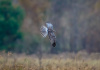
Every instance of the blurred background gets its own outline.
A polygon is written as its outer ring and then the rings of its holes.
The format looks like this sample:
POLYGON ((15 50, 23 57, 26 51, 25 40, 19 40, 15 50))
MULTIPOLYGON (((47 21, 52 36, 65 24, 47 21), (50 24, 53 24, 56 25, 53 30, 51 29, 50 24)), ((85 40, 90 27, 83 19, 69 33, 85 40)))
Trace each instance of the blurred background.
POLYGON ((27 54, 44 53, 48 53, 57 54, 67 52, 74 52, 76 53, 80 51, 85 51, 89 53, 96 52, 100 52, 100 0, 0 0, 0 51, 1 51, 5 50, 6 52, 23 53, 27 54), (56 31, 57 45, 54 49, 51 45, 48 38, 49 37, 43 38, 40 33, 40 29, 41 25, 45 25, 46 22, 51 22, 54 26, 54 28, 56 31))

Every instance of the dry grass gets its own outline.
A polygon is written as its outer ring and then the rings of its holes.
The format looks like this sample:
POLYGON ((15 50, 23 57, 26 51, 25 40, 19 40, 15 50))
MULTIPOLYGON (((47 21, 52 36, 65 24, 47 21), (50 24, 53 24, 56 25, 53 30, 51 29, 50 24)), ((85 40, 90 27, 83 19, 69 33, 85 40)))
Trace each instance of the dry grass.
POLYGON ((0 70, 100 70, 100 60, 98 56, 99 56, 99 52, 97 55, 97 53, 95 54, 91 54, 89 55, 85 53, 81 53, 81 52, 77 54, 71 53, 64 54, 54 55, 43 55, 43 57, 41 61, 41 68, 39 62, 38 57, 37 57, 34 55, 29 56, 23 55, 18 55, 10 53, 6 54, 4 53, 0 53, 1 54, 0 57, 0 70))

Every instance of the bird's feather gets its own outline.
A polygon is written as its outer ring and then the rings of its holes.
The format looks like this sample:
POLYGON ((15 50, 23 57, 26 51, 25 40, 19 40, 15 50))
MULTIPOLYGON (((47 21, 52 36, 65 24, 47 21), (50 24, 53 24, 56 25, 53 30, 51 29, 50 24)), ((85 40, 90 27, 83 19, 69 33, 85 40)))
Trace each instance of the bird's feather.
POLYGON ((44 38, 45 37, 48 35, 48 30, 46 26, 42 26, 40 30, 41 30, 41 34, 44 38))
POLYGON ((41 34, 43 37, 46 37, 48 34, 49 40, 50 40, 51 44, 54 47, 56 46, 56 36, 55 36, 55 33, 54 33, 55 31, 53 30, 53 25, 51 23, 46 23, 46 26, 42 26, 40 30, 41 30, 41 34), (46 27, 47 26, 47 27, 46 27))
POLYGON ((48 30, 48 35, 51 43, 54 48, 56 45, 56 37, 53 30, 49 29, 51 30, 48 30))
POLYGON ((50 23, 46 23, 46 25, 48 29, 52 29, 53 31, 53 25, 50 23))

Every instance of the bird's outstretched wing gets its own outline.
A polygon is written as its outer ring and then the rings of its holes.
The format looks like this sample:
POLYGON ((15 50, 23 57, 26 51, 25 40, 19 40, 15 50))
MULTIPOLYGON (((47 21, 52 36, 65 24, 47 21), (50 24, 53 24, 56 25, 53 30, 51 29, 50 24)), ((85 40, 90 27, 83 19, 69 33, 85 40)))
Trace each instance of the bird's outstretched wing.
POLYGON ((53 31, 53 25, 50 23, 46 23, 46 25, 48 29, 52 29, 53 31))
POLYGON ((51 23, 46 23, 46 26, 42 26, 40 30, 41 30, 41 33, 43 37, 46 37, 48 34, 50 41, 53 47, 55 47, 56 46, 56 37, 54 33, 55 31, 53 30, 53 25, 51 23), (47 27, 46 27, 47 26, 47 27))
POLYGON ((44 38, 45 37, 48 35, 48 28, 45 26, 41 26, 40 31, 41 29, 41 34, 44 38))

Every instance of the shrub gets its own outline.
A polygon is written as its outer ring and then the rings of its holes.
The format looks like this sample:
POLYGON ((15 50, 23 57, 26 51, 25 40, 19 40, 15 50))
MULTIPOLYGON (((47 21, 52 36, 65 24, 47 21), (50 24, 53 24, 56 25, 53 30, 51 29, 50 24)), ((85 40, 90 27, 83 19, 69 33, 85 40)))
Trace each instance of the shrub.
POLYGON ((5 50, 9 51, 13 49, 14 49, 14 45, 16 40, 19 39, 23 38, 22 37, 22 34, 19 29, 20 29, 20 27, 24 18, 24 12, 22 8, 18 6, 16 7, 12 5, 12 0, 0 0, 0 50, 5 50))

